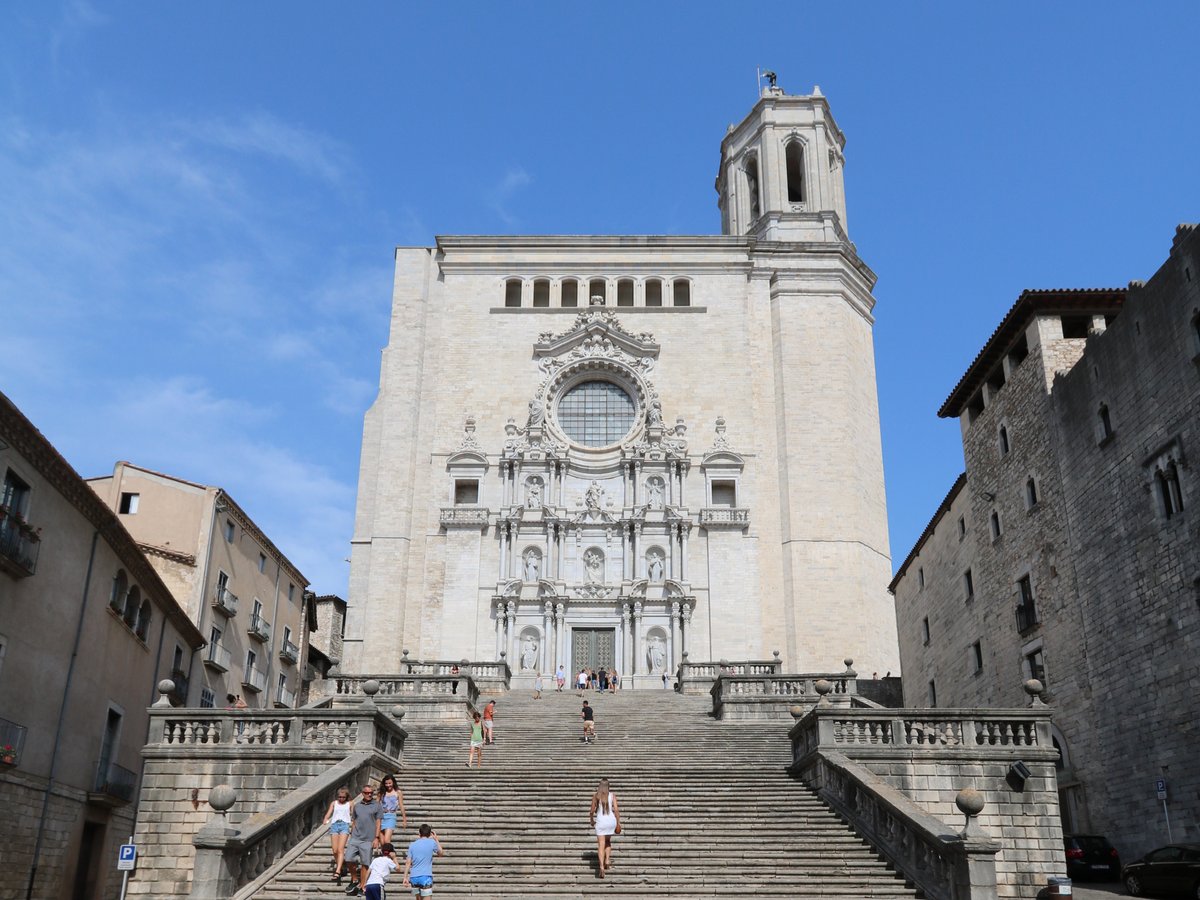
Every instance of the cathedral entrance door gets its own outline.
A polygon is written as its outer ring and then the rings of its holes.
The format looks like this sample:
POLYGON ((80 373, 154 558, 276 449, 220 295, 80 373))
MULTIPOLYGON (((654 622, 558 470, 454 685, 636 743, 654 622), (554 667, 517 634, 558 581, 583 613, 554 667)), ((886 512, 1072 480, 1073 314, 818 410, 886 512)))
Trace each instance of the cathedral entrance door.
POLYGON ((611 671, 615 665, 615 629, 609 628, 587 629, 574 628, 572 632, 573 638, 572 671, 576 673, 581 669, 605 669, 611 671))

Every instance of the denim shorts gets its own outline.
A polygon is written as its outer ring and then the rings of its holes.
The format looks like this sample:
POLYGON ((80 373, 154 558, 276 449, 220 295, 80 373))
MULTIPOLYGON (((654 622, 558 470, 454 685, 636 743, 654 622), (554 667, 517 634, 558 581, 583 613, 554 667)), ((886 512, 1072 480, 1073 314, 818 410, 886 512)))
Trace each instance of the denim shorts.
POLYGON ((393 830, 396 828, 397 814, 395 813, 383 813, 381 821, 381 830, 393 830))
POLYGON ((329 827, 330 834, 349 834, 350 826, 348 822, 342 821, 332 821, 329 827))
POLYGON ((432 896, 433 880, 432 876, 412 876, 410 879, 410 884, 414 895, 425 896, 432 896))

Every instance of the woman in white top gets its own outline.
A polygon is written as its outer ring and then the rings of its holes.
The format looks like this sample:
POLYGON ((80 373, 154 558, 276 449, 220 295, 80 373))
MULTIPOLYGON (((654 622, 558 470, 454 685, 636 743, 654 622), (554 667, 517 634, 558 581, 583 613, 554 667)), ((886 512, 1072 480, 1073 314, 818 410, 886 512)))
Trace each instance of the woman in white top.
POLYGON ((604 879, 606 870, 611 867, 611 835, 621 833, 619 808, 616 796, 610 791, 608 779, 602 779, 591 800, 590 820, 594 827, 598 844, 598 857, 599 877, 604 879))
POLYGON ((334 879, 337 883, 341 884, 344 852, 350 831, 352 802, 348 788, 338 789, 336 798, 330 805, 322 823, 330 826, 330 836, 332 848, 334 879))

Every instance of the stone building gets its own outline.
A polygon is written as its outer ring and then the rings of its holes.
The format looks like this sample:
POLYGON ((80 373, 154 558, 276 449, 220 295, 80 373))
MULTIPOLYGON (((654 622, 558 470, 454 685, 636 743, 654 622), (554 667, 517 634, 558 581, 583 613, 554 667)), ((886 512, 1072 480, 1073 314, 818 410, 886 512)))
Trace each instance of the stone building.
POLYGON ((821 92, 794 97, 772 87, 723 139, 716 182, 722 234, 711 236, 441 236, 434 247, 397 248, 390 338, 383 355, 379 395, 365 418, 343 667, 348 672, 396 672, 404 648, 423 659, 509 660, 518 679, 558 666, 618 668, 630 686, 655 685, 689 653, 691 660, 762 659, 778 649, 790 671, 833 671, 848 654, 869 671, 898 669, 894 627, 884 586, 891 575, 873 353, 873 275, 848 238, 843 183, 844 139, 821 92))
POLYGON ((191 482, 118 461, 111 476, 88 479, 91 486, 121 520, 208 642, 206 647, 181 661, 188 693, 175 699, 189 706, 210 707, 227 705, 228 694, 241 695, 250 707, 296 706, 307 662, 306 578, 223 489, 191 482))
POLYGON ((1114 290, 1029 291, 1022 293, 938 413, 960 420, 966 467, 892 582, 898 620, 906 706, 1012 706, 1024 678, 1037 677, 1047 684, 1061 756, 1059 782, 1064 829, 1106 833, 1128 859, 1168 839, 1163 802, 1156 796, 1156 779, 1167 780, 1166 811, 1175 839, 1200 840, 1200 704, 1193 689, 1200 672, 1200 488, 1190 455, 1200 437, 1200 228, 1180 225, 1168 259, 1149 281, 1114 290))
POLYGON ((1 897, 115 898, 121 884, 114 865, 118 846, 133 833, 134 808, 142 767, 140 751, 147 738, 148 712, 158 681, 172 678, 180 695, 186 690, 185 663, 205 642, 119 520, 5 395, 0 394, 0 473, 4 476, 0 510, 0 797, 1 897))

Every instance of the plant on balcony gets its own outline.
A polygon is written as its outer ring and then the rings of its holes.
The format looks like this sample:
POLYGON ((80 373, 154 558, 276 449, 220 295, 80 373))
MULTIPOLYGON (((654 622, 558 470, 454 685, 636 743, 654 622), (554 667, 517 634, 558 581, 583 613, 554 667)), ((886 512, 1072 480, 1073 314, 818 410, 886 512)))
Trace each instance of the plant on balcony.
POLYGON ((5 744, 0 749, 0 763, 11 766, 16 764, 16 748, 11 744, 5 744))

